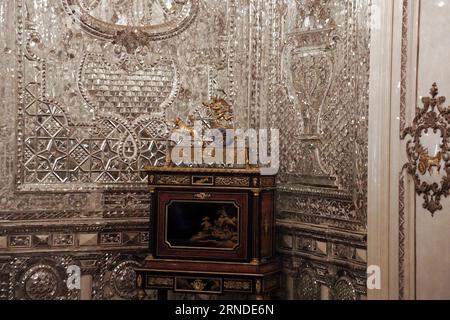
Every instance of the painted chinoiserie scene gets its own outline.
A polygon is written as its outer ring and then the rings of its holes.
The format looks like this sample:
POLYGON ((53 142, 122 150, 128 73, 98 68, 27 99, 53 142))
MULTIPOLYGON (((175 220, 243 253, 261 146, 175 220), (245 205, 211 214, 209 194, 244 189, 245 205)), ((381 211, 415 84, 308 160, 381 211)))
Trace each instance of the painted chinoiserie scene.
POLYGON ((450 73, 449 0, 0 0, 0 300, 140 300, 205 300, 224 299, 253 300, 413 300, 450 299, 450 172, 450 73))
POLYGON ((166 213, 167 225, 167 241, 171 247, 185 247, 202 248, 224 250, 234 250, 239 244, 239 207, 232 203, 221 202, 223 203, 189 202, 173 201, 167 205, 166 213))

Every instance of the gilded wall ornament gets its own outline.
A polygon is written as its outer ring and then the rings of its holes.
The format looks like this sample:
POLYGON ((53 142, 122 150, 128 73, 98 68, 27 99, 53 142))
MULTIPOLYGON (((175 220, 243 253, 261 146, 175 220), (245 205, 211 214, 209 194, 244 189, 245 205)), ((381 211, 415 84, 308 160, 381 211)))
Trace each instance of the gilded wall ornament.
POLYGON ((423 107, 416 108, 416 114, 411 127, 405 128, 401 138, 404 139, 409 136, 406 147, 408 163, 404 165, 403 169, 407 171, 413 178, 417 194, 423 197, 424 201, 423 208, 427 209, 433 215, 442 208, 441 199, 450 196, 450 108, 443 105, 446 101, 445 97, 439 96, 438 86, 435 82, 430 91, 430 97, 426 97, 422 98, 423 107))
POLYGON ((249 178, 247 177, 223 177, 219 176, 215 178, 215 185, 232 186, 248 186, 250 185, 249 178))
POLYGON ((233 280, 232 280, 224 280, 224 285, 223 283, 224 289, 232 291, 232 290, 239 291, 251 291, 252 287, 252 283, 249 279, 249 281, 233 280))
POLYGON ((148 280, 148 284, 154 286, 168 287, 172 288, 174 284, 174 278, 166 277, 149 277, 148 280))

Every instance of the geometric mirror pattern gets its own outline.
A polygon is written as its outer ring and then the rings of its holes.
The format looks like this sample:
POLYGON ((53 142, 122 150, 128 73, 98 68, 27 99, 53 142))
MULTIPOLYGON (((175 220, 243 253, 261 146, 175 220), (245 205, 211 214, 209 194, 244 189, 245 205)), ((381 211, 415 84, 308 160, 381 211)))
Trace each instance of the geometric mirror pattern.
POLYGON ((168 134, 176 116, 186 117, 192 109, 214 96, 217 90, 227 93, 230 101, 236 100, 235 83, 236 48, 240 45, 230 37, 237 29, 236 18, 237 8, 234 0, 227 5, 219 1, 134 1, 122 2, 54 0, 39 4, 30 0, 17 0, 17 13, 22 16, 17 21, 19 47, 18 71, 23 78, 18 88, 19 122, 18 130, 23 139, 18 146, 18 189, 23 191, 44 189, 53 190, 69 189, 83 190, 121 184, 141 184, 145 182, 143 167, 150 165, 164 164, 168 134))

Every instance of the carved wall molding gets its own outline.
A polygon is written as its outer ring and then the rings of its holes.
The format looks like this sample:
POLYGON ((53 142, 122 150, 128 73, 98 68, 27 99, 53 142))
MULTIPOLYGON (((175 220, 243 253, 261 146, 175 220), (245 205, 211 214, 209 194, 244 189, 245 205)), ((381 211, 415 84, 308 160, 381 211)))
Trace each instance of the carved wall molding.
POLYGON ((405 128, 406 124, 407 94, 407 75, 408 53, 408 38, 409 32, 408 28, 409 18, 408 12, 409 8, 409 0, 403 0, 402 5, 402 28, 401 51, 401 78, 400 87, 401 91, 400 96, 400 129, 402 133, 405 128))
POLYGON ((85 212, 75 211, 53 211, 37 212, 34 210, 31 212, 20 212, 20 213, 12 211, 4 212, 0 212, 0 220, 5 221, 20 221, 35 220, 48 221, 66 219, 68 220, 73 219, 97 219, 101 218, 110 219, 137 218, 145 218, 149 216, 148 210, 132 210, 127 209, 123 210, 99 211, 89 211, 85 212))
POLYGON ((365 268, 356 269, 349 267, 336 265, 297 256, 291 256, 287 254, 283 254, 283 266, 287 275, 293 278, 295 287, 294 298, 304 300, 318 300, 322 299, 343 300, 356 300, 367 295, 366 280, 366 272, 365 268), (321 291, 324 286, 329 293, 324 295, 321 291))
POLYGON ((294 298, 309 300, 327 298, 320 295, 320 286, 325 286, 330 291, 328 298, 333 299, 357 299, 367 295, 366 278, 367 256, 367 241, 365 233, 351 233, 347 231, 332 231, 324 227, 313 227, 307 224, 283 222, 279 221, 278 226, 279 251, 283 257, 283 263, 286 274, 294 279, 294 298), (347 275, 345 283, 343 275, 347 275))
POLYGON ((147 220, 139 221, 103 221, 93 221, 69 225, 63 222, 59 224, 45 225, 28 224, 24 223, 12 225, 7 224, 3 226, 0 236, 0 254, 21 253, 40 253, 45 255, 54 252, 81 250, 91 250, 110 251, 111 249, 118 250, 127 250, 134 249, 138 251, 144 250, 148 247, 149 241, 149 232, 145 222, 147 220))
MULTIPOLYGON (((0 299, 63 300, 75 300, 80 299, 80 291, 76 289, 68 289, 66 285, 67 277, 67 266, 74 265, 81 267, 81 275, 93 275, 93 281, 91 299, 133 299, 136 291, 134 278, 135 274, 133 268, 141 265, 145 255, 129 254, 125 253, 121 254, 100 253, 90 252, 92 253, 65 254, 61 255, 56 253, 43 257, 36 257, 20 256, 0 260, 0 299)), ((153 294, 148 295, 154 298, 153 294)))
MULTIPOLYGON (((402 28, 401 51, 401 64, 400 71, 401 75, 400 84, 401 89, 400 100, 400 137, 406 125, 407 91, 408 55, 409 31, 408 25, 409 21, 409 11, 410 5, 409 0, 402 0, 402 28)), ((399 228, 398 232, 399 242, 399 255, 398 259, 399 265, 398 269, 399 281, 399 300, 403 300, 405 296, 405 258, 406 250, 405 245, 406 240, 405 225, 406 221, 405 204, 405 180, 402 174, 399 179, 399 228)))
POLYGON ((357 268, 361 268, 365 266, 367 259, 366 241, 365 236, 356 234, 357 235, 350 236, 347 234, 329 235, 326 229, 310 230, 307 225, 293 227, 289 227, 285 225, 282 225, 277 228, 280 233, 279 240, 279 248, 282 252, 307 256, 311 257, 313 256, 320 260, 332 260, 336 263, 340 263, 344 265, 353 265, 357 268))
POLYGON ((306 192, 296 189, 295 191, 289 190, 285 192, 286 189, 281 189, 277 196, 279 204, 277 208, 278 212, 277 218, 281 220, 289 220, 317 224, 326 223, 344 230, 353 231, 366 231, 366 226, 359 219, 357 215, 357 210, 351 197, 347 195, 337 192, 334 195, 333 192, 328 193, 322 189, 317 192, 306 192))

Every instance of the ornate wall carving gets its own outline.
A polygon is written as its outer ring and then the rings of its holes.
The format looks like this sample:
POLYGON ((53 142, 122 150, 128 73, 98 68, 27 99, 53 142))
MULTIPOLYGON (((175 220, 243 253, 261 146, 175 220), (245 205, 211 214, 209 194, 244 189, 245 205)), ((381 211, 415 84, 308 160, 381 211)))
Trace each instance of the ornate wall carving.
POLYGON ((366 295, 364 283, 366 260, 358 255, 366 250, 367 195, 368 93, 370 22, 370 1, 286 1, 282 11, 280 31, 283 39, 279 55, 281 67, 275 88, 275 99, 270 114, 270 122, 281 129, 281 169, 278 208, 279 231, 283 240, 280 251, 290 259, 297 259, 300 264, 311 263, 299 274, 290 275, 298 289, 292 296, 307 299, 333 298, 338 299, 355 299, 366 295), (317 294, 314 283, 318 281, 316 276, 322 268, 333 269, 322 283, 328 290, 317 294), (341 232, 339 240, 329 238, 330 227, 341 232), (340 278, 343 273, 353 274, 344 281, 340 278), (319 246, 316 238, 318 233, 323 238, 319 246), (284 112, 276 112, 281 105, 284 112), (328 256, 327 264, 322 260, 328 256), (354 236, 360 240, 353 241, 354 236))
MULTIPOLYGON (((318 224, 329 223, 345 231, 365 232, 367 134, 368 0, 340 1, 217 0, 153 1, 16 0, 1 2, 0 7, 0 73, 3 79, 0 86, 0 207, 0 298, 79 298, 79 294, 66 291, 52 284, 64 278, 62 257, 82 266, 83 270, 93 276, 92 297, 97 299, 114 297, 130 298, 134 290, 126 284, 133 278, 131 268, 148 245, 148 200, 142 168, 149 164, 159 164, 164 160, 167 135, 176 117, 186 118, 202 102, 223 93, 234 107, 240 128, 273 126, 282 128, 283 143, 282 152, 282 204, 278 220, 318 224), (38 281, 47 284, 41 293, 33 289, 38 281), (289 189, 297 182, 317 186, 289 189), (45 259, 37 262, 30 253, 37 253, 45 259)), ((305 293, 298 297, 311 297, 305 293)))
POLYGON ((271 112, 273 124, 283 123, 283 131, 285 144, 282 150, 282 165, 286 180, 290 182, 297 180, 309 184, 338 188, 352 194, 356 191, 355 204, 358 210, 360 220, 364 222, 364 215, 367 146, 368 100, 369 6, 367 1, 343 1, 339 2, 325 1, 288 1, 283 23, 284 45, 281 52, 281 66, 275 108, 282 105, 286 112, 271 112))
MULTIPOLYGON (((140 172, 144 166, 158 164, 164 160, 166 139, 171 122, 177 116, 186 117, 190 110, 221 90, 229 96, 230 101, 244 105, 248 97, 246 92, 234 90, 237 83, 245 87, 249 81, 245 71, 246 62, 245 41, 234 41, 237 31, 248 34, 251 27, 247 22, 236 23, 238 4, 244 7, 244 17, 252 9, 234 1, 227 3, 219 1, 138 1, 114 2, 96 1, 88 4, 81 1, 68 1, 54 0, 42 5, 30 1, 17 1, 16 13, 18 93, 17 131, 22 140, 17 145, 17 188, 24 191, 45 189, 55 190, 82 190, 126 183, 141 183, 146 179, 140 172), (240 60, 244 63, 241 69, 236 68, 240 60)), ((245 124, 247 115, 243 115, 241 123, 245 124)))
POLYGON ((446 98, 442 96, 438 96, 439 93, 437 84, 435 82, 430 90, 430 97, 422 97, 423 107, 416 107, 416 116, 411 127, 405 128, 401 136, 403 140, 407 138, 407 151, 408 163, 404 164, 404 169, 413 177, 416 193, 424 198, 423 208, 426 209, 433 215, 438 211, 444 209, 440 200, 450 195, 450 160, 449 141, 450 109, 444 106, 446 98), (435 173, 439 174, 437 177, 433 176, 435 173))
MULTIPOLYGON (((149 242, 147 226, 149 202, 145 187, 145 177, 140 171, 145 165, 161 163, 165 156, 165 143, 168 131, 177 116, 186 117, 192 109, 221 90, 225 92, 231 102, 247 105, 248 91, 235 89, 248 87, 250 66, 254 63, 246 55, 256 38, 248 38, 252 24, 249 17, 255 13, 247 2, 231 1, 91 1, 53 0, 46 2, 19 0, 0 4, 1 42, 1 73, 5 78, 0 91, 2 116, 0 122, 0 218, 2 225, 0 236, 0 253, 27 261, 30 252, 51 257, 64 253, 73 258, 75 264, 90 261, 94 267, 84 268, 94 276, 92 298, 131 297, 133 292, 129 285, 133 276, 130 271, 136 260, 122 261, 114 267, 109 252, 144 252, 149 242), (85 257, 72 256, 73 252, 87 252, 85 257)), ((25 289, 11 290, 15 280, 7 275, 9 271, 1 275, 1 298, 35 298, 39 295, 49 298, 69 297, 63 289, 50 286, 56 281, 61 282, 65 274, 55 271, 58 265, 45 263, 40 268, 30 271, 29 278, 50 284, 47 291, 30 295, 25 289)), ((30 269, 23 264, 16 264, 17 273, 30 269)), ((23 282, 32 288, 32 281, 25 277, 23 282)), ((8 259, 2 267, 8 269, 11 264, 8 259)), ((250 114, 243 109, 241 120, 250 114)))

